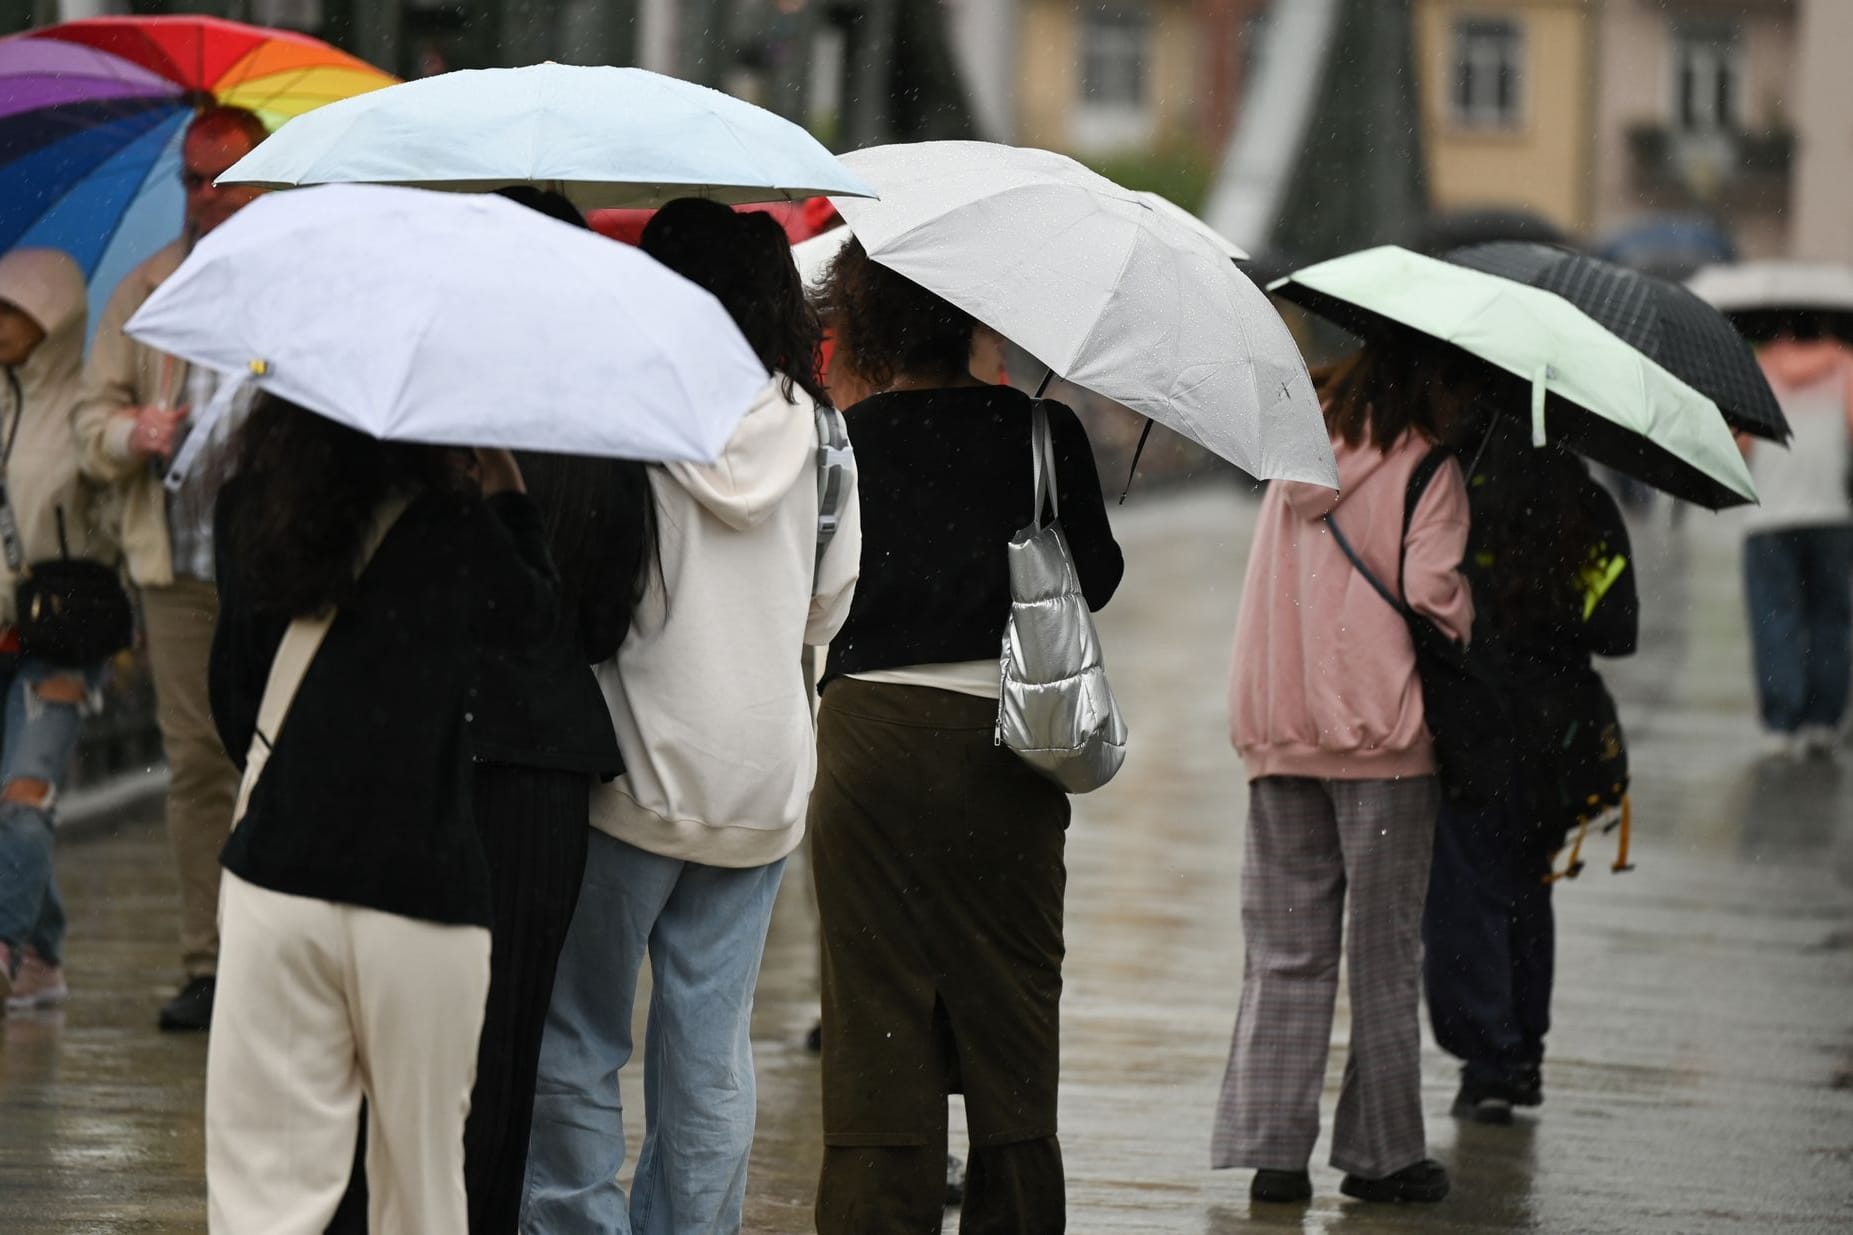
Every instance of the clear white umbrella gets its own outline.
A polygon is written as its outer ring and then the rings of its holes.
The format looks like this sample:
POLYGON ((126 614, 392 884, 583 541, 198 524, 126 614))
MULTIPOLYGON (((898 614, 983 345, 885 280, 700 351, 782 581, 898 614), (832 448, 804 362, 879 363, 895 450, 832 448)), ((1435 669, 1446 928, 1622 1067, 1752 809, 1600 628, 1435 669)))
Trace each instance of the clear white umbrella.
POLYGON ((154 347, 225 374, 251 376, 261 388, 378 438, 443 445, 477 445, 650 460, 713 461, 770 378, 728 313, 712 295, 638 251, 497 197, 352 184, 263 197, 206 237, 128 322, 127 333, 154 347))
POLYGON ((1718 310, 1727 314, 1758 311, 1815 311, 1853 313, 1853 267, 1838 263, 1794 260, 1764 260, 1738 264, 1705 266, 1687 282, 1690 290, 1718 310))
POLYGON ((638 68, 545 64, 515 68, 456 71, 400 84, 325 106, 289 122, 226 172, 218 181, 280 188, 329 183, 374 183, 477 192, 528 182, 562 191, 582 209, 655 206, 689 194, 731 202, 793 200, 822 195, 867 195, 872 190, 804 129, 762 108, 712 89, 638 68))
POLYGON ((872 259, 912 279, 1022 346, 1056 376, 1088 388, 1167 426, 1259 477, 1337 485, 1328 434, 1299 349, 1269 301, 1230 260, 1241 251, 1164 199, 1124 188, 1067 158, 1047 151, 976 142, 931 142, 873 147, 845 155, 843 161, 880 193, 880 201, 833 196, 833 201, 872 259))

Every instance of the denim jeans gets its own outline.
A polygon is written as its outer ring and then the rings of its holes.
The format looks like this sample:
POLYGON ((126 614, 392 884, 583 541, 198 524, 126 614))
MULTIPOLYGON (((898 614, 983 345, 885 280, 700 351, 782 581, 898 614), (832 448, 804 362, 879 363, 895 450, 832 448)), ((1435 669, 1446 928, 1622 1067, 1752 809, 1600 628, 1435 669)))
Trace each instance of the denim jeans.
POLYGON ((1833 525, 1756 533, 1745 539, 1743 565, 1761 717, 1767 729, 1789 734, 1806 726, 1838 727, 1846 714, 1853 671, 1853 526, 1833 525))
MULTIPOLYGON (((50 964, 60 964, 65 930, 65 914, 53 871, 54 820, 51 801, 42 807, 20 802, 0 801, 0 940, 13 950, 29 946, 50 964)), ((49 679, 62 676, 79 677, 87 689, 94 684, 96 672, 60 668, 40 660, 8 656, 0 659, 0 692, 4 697, 4 727, 0 734, 0 788, 17 779, 40 779, 52 787, 54 800, 82 730, 79 704, 47 701, 35 689, 49 679)))
POLYGON ((756 1090, 749 1031, 754 993, 783 861, 756 868, 724 869, 660 857, 593 830, 577 908, 561 955, 541 1051, 520 1227, 526 1235, 731 1235, 741 1228, 748 1156, 756 1126, 756 1090), (651 963, 652 987, 644 1054, 645 1131, 629 1201, 616 1180, 626 1152, 619 1072, 632 1057, 632 1011, 645 953, 651 963))

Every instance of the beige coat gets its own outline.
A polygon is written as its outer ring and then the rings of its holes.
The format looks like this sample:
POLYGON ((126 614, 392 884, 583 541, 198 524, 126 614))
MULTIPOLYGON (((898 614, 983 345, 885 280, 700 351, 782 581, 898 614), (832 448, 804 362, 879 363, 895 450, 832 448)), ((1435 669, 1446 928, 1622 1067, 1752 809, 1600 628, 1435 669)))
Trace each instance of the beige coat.
MULTIPOLYGON (((16 408, 10 382, 0 382, 0 435, 16 434, 4 473, 27 564, 61 556, 67 547, 70 556, 115 561, 115 547, 98 529, 94 486, 80 476, 78 448, 70 432, 70 415, 79 395, 87 314, 85 281, 79 266, 63 252, 47 249, 15 249, 0 257, 0 297, 23 310, 45 330, 46 338, 14 373, 22 396, 16 408), (58 513, 63 512, 66 542, 59 543, 58 513)), ((14 623, 16 575, 0 553, 0 625, 14 623)))
POLYGON ((121 327, 180 264, 188 251, 184 238, 163 248, 128 274, 112 294, 96 332, 73 421, 84 473, 110 487, 119 505, 120 539, 131 579, 141 587, 170 585, 174 580, 165 491, 160 471, 145 457, 132 452, 128 443, 135 424, 131 409, 162 402, 175 403, 186 389, 187 364, 127 337, 121 327))

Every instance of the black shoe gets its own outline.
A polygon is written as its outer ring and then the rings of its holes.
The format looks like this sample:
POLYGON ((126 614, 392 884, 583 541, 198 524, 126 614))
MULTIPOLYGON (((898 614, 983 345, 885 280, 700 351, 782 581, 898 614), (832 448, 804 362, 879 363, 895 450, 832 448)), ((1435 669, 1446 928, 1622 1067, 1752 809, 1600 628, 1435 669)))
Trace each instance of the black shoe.
POLYGON ((822 1047, 822 1030, 821 1021, 811 1027, 807 1032, 805 1038, 805 1046, 808 1051, 814 1054, 820 1054, 822 1047))
POLYGON ((1513 1105, 1519 1107, 1537 1107, 1542 1105, 1544 1100, 1541 1069, 1536 1066, 1526 1070, 1512 1097, 1513 1105))
POLYGON ((1310 1200, 1313 1192, 1309 1171, 1295 1171, 1268 1169, 1258 1169, 1251 1182, 1250 1199, 1254 1202, 1279 1203, 1295 1203, 1310 1200))
POLYGON ((210 1028, 217 978, 210 976, 191 978, 173 999, 161 1007, 158 1024, 162 1031, 204 1031, 210 1028))
POLYGON ((1343 1194, 1363 1201, 1433 1203, 1446 1197, 1450 1189, 1450 1181, 1445 1167, 1434 1159, 1425 1160, 1380 1179, 1369 1179, 1353 1174, 1346 1174, 1339 1188, 1343 1194))
POLYGON ((949 1208, 961 1205, 964 1199, 967 1174, 965 1163, 955 1155, 947 1154, 945 1205, 949 1208))
POLYGON ((1495 1125, 1510 1125, 1513 1121, 1513 1110, 1517 1096, 1516 1090, 1510 1086, 1463 1081, 1452 1106, 1451 1113, 1455 1118, 1470 1119, 1477 1123, 1495 1125))

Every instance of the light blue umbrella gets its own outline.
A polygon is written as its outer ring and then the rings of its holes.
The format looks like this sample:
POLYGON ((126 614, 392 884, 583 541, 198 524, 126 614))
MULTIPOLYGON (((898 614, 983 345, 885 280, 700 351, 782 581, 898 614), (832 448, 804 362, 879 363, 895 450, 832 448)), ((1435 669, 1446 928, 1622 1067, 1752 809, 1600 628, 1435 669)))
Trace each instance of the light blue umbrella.
POLYGON ((457 71, 406 83, 331 105, 289 123, 228 171, 220 181, 278 188, 330 183, 372 183, 479 192, 521 182, 560 190, 583 210, 610 207, 650 207, 681 196, 703 196, 731 203, 795 200, 822 195, 873 196, 875 192, 804 129, 764 109, 717 91, 639 68, 545 64, 517 68, 457 71))

